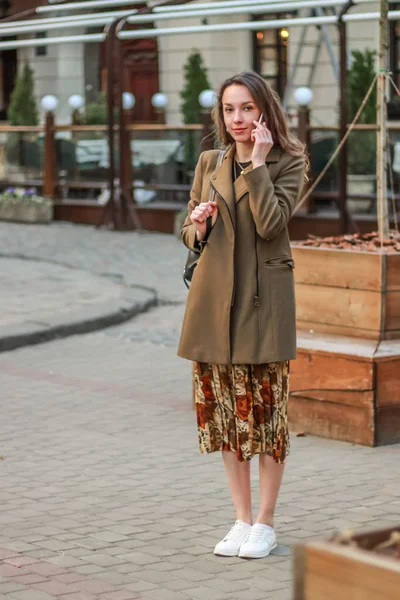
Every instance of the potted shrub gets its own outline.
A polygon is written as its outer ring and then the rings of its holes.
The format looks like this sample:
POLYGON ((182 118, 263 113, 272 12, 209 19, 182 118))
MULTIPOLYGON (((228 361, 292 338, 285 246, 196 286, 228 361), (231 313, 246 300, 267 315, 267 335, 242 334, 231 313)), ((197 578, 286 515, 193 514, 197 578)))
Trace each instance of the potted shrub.
MULTIPOLYGON (((184 124, 197 124, 202 123, 204 117, 202 112, 202 108, 199 101, 199 96, 201 92, 211 87, 208 77, 207 70, 204 65, 202 56, 199 52, 195 51, 190 54, 184 67, 184 77, 185 83, 184 88, 180 94, 182 100, 181 109, 184 124)), ((198 156, 199 151, 194 132, 187 132, 185 144, 185 158, 186 168, 189 170, 187 174, 190 181, 191 180, 198 156)))
POLYGON ((10 187, 0 193, 0 220, 30 223, 47 223, 51 221, 53 217, 53 205, 51 201, 38 194, 35 188, 20 188, 10 187))

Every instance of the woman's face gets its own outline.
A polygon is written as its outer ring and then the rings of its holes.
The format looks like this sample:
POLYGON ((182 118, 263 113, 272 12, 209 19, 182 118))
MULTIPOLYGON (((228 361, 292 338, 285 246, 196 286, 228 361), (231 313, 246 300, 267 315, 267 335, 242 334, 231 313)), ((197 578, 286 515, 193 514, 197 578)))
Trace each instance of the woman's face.
POLYGON ((238 84, 233 84, 224 91, 222 98, 222 104, 225 126, 232 137, 236 142, 245 143, 251 143, 251 133, 254 128, 254 121, 258 121, 261 113, 249 91, 246 86, 238 84))

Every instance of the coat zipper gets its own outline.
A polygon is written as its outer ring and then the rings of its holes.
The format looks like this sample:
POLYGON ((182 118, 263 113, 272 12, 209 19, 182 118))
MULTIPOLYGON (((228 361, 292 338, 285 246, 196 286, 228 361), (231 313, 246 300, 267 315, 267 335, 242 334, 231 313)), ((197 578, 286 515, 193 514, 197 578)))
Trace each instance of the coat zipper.
POLYGON ((254 304, 257 308, 258 307, 260 306, 259 293, 259 262, 258 255, 257 236, 257 232, 255 224, 254 223, 255 245, 256 267, 256 294, 254 297, 254 304))

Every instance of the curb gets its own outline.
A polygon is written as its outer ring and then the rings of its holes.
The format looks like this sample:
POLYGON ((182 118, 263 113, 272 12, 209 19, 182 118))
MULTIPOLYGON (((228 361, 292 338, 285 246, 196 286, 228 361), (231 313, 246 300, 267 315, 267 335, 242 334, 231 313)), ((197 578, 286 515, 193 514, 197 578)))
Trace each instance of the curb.
POLYGON ((64 314, 62 318, 56 315, 46 323, 37 323, 27 322, 9 326, 0 327, 0 353, 11 351, 20 348, 80 334, 84 334, 104 329, 108 327, 122 323, 137 315, 145 312, 158 304, 158 298, 155 290, 138 286, 133 286, 125 289, 117 302, 118 306, 116 309, 116 301, 108 301, 93 307, 64 314))

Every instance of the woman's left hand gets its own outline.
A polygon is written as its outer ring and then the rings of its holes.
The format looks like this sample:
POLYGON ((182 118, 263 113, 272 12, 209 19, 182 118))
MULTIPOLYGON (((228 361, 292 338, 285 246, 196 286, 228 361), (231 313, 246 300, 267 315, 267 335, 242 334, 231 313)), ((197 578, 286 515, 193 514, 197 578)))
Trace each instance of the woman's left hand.
POLYGON ((253 121, 255 128, 252 132, 251 138, 254 143, 253 151, 251 160, 254 168, 264 165, 267 157, 274 143, 272 137, 272 135, 265 123, 260 123, 257 121, 253 121))

